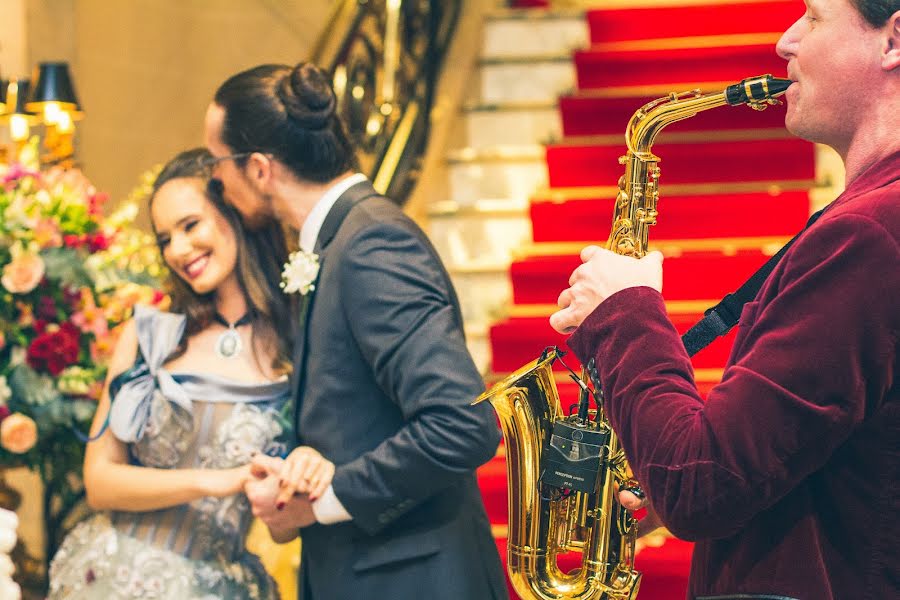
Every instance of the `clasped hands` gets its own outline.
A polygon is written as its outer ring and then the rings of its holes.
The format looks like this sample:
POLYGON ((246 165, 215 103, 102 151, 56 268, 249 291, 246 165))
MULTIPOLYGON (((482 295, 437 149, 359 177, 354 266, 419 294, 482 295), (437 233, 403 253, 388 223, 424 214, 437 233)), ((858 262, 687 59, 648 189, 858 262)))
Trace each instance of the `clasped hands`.
POLYGON ((261 520, 268 526, 275 542, 284 542, 296 536, 298 529, 316 523, 316 518, 311 505, 329 488, 335 471, 335 465, 326 459, 317 451, 307 446, 297 447, 286 459, 259 454, 254 456, 250 464, 250 476, 244 486, 244 491, 251 504, 253 515, 261 520))

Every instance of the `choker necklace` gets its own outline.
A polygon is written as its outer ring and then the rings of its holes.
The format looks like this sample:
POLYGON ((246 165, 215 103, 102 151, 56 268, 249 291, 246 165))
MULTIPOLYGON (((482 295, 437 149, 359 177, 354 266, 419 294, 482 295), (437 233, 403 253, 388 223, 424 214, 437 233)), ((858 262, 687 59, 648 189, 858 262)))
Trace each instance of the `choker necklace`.
POLYGON ((251 323, 251 319, 249 314, 245 314, 234 323, 230 323, 218 312, 214 314, 214 320, 227 328, 216 340, 214 348, 217 355, 221 358, 232 358, 236 357, 241 353, 243 346, 243 342, 240 335, 236 330, 237 327, 251 323))

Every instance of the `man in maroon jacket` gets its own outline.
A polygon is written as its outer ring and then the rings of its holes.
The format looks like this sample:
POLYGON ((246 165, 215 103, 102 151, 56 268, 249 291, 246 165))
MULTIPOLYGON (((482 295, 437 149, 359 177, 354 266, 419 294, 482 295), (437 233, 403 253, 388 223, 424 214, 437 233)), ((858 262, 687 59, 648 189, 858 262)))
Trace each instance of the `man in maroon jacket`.
MULTIPOLYGON (((595 356, 609 416, 660 521, 679 537, 696 540, 690 583, 690 598, 769 598, 811 600, 900 599, 900 383, 897 352, 900 323, 900 0, 807 0, 808 11, 781 37, 776 51, 788 61, 787 128, 797 136, 834 147, 845 163, 847 188, 794 243, 741 314, 740 328, 722 381, 702 403, 688 356, 661 300, 662 256, 657 252, 637 261, 594 247, 586 248, 550 322, 559 332, 575 331, 568 343, 583 362, 595 356)), ((627 505, 637 500, 623 492, 620 499, 627 505)))

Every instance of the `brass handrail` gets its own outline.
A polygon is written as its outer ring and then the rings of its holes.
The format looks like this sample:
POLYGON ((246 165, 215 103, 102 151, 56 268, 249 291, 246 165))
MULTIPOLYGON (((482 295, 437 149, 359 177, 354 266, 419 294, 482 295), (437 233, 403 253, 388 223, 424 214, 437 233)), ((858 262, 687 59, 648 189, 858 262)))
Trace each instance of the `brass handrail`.
POLYGON ((360 166, 373 182, 377 190, 402 204, 413 188, 428 136, 430 110, 441 65, 459 16, 462 0, 338 0, 327 25, 314 48, 311 60, 331 74, 338 101, 338 109, 351 137, 357 145, 360 166))

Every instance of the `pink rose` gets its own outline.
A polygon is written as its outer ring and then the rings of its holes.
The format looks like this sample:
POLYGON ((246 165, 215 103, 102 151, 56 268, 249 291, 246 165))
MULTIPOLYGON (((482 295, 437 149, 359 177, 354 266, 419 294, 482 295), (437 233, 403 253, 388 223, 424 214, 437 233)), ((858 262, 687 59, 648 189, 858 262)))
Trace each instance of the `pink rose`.
POLYGON ((0 446, 10 452, 18 454, 23 454, 32 448, 37 441, 37 427, 35 422, 29 417, 20 413, 13 413, 0 423, 0 446))
POLYGON ((30 292, 38 285, 45 275, 45 264, 39 255, 32 253, 24 252, 3 267, 3 273, 0 281, 5 289, 12 293, 23 294, 30 292))
POLYGON ((2 351, 4 347, 5 349, 6 343, 6 339, 4 334, 1 330, 0 333, 0 351, 2 351))

